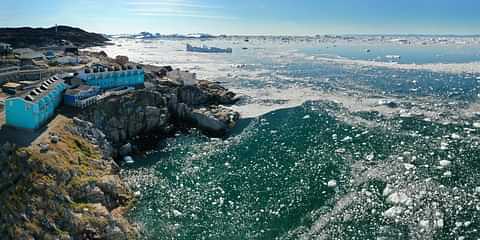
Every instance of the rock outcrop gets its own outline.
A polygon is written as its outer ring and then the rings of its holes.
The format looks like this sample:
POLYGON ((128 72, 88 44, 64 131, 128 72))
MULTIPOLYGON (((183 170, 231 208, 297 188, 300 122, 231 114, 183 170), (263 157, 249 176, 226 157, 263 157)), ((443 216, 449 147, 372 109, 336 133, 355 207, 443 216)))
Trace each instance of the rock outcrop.
POLYGON ((121 180, 118 175, 119 168, 108 154, 108 143, 105 139, 105 135, 88 123, 81 121, 73 121, 67 119, 49 132, 50 137, 41 137, 40 141, 42 146, 49 146, 45 149, 38 146, 34 146, 14 151, 8 145, 2 153, 4 158, 0 160, 1 167, 0 172, 2 179, 9 179, 8 184, 3 184, 0 190, 0 235, 2 239, 134 239, 139 237, 139 228, 127 221, 123 216, 133 200, 133 195, 129 189, 121 180))
POLYGON ((146 135, 154 133, 168 133, 175 129, 175 126, 189 126, 198 128, 213 136, 223 136, 234 126, 239 117, 237 112, 218 106, 222 104, 231 104, 236 101, 235 94, 216 84, 202 80, 198 86, 191 86, 163 87, 137 90, 125 95, 109 97, 96 105, 87 109, 81 114, 80 118, 93 123, 95 127, 101 129, 112 143, 119 148, 132 139, 140 135, 146 135))
POLYGON ((113 144, 122 144, 130 139, 142 134, 147 134, 154 131, 167 131, 170 127, 169 118, 170 120, 170 113, 167 108, 168 102, 167 96, 159 92, 146 90, 137 90, 135 92, 120 96, 113 96, 88 109, 82 114, 82 118, 91 122, 98 128, 105 132, 113 144))
POLYGON ((234 126, 236 122, 239 118, 239 114, 233 111, 216 106, 209 106, 206 108, 195 109, 185 103, 179 101, 177 97, 173 96, 170 100, 169 104, 169 108, 175 118, 179 121, 185 123, 203 130, 206 134, 214 136, 224 136, 227 132, 230 129, 234 126))
POLYGON ((238 101, 236 94, 223 87, 218 84, 212 82, 206 81, 199 81, 198 86, 186 86, 178 88, 178 97, 179 101, 186 104, 190 106, 218 105, 231 105, 238 101))

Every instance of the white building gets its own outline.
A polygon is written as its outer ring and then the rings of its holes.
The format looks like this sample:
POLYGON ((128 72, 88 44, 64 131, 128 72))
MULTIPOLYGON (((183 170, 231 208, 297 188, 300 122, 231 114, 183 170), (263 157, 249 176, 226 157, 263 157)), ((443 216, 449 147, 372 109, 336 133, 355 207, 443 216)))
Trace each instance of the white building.
POLYGON ((64 56, 62 57, 58 57, 56 61, 60 64, 67 64, 76 65, 80 63, 80 60, 78 56, 64 56))
POLYGON ((197 84, 197 82, 196 73, 192 73, 187 71, 182 71, 179 69, 175 69, 175 70, 168 72, 166 77, 171 80, 183 83, 186 86, 191 86, 197 84))
POLYGON ((21 59, 28 59, 39 60, 43 60, 45 57, 42 52, 34 51, 33 49, 27 48, 19 48, 21 49, 17 49, 13 50, 14 54, 18 56, 21 59))

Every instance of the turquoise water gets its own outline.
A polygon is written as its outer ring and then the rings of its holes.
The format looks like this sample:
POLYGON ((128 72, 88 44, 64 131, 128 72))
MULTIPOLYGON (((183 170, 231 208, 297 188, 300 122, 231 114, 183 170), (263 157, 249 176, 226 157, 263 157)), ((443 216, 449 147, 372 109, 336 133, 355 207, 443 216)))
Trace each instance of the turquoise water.
MULTIPOLYGON (((321 232, 331 239, 375 239, 382 236, 388 239, 411 239, 412 224, 408 218, 402 224, 383 219, 382 214, 390 207, 381 196, 384 188, 392 179, 385 176, 377 176, 364 181, 353 172, 357 164, 374 169, 389 163, 394 170, 405 161, 417 166, 417 171, 403 176, 404 170, 398 170, 391 177, 396 179, 395 184, 415 184, 429 179, 432 191, 441 185, 444 192, 432 194, 418 202, 417 211, 430 208, 433 202, 438 202, 442 211, 445 228, 432 234, 436 239, 450 239, 454 236, 475 236, 478 225, 478 198, 471 194, 478 184, 479 150, 471 141, 478 141, 478 135, 450 142, 451 150, 440 150, 435 139, 454 134, 465 134, 463 127, 456 125, 440 125, 412 118, 390 120, 385 123, 393 126, 388 132, 382 127, 374 129, 354 126, 337 121, 329 112, 340 110, 334 103, 312 102, 296 108, 277 111, 249 121, 243 129, 227 140, 209 139, 196 132, 164 141, 158 152, 153 153, 136 165, 129 167, 125 174, 138 185, 141 196, 131 215, 133 219, 144 223, 148 239, 294 239, 313 235, 311 228, 319 218, 336 211, 339 216, 328 223, 321 232), (450 159, 454 165, 453 176, 443 177, 443 171, 434 167, 440 159, 450 159), (371 195, 367 198, 370 203, 345 200, 351 194, 369 191, 371 195), (474 221, 459 233, 452 232, 457 221, 474 221), (335 206, 338 201, 346 201, 347 206, 339 211, 335 206), (331 180, 337 180, 338 188, 329 188, 326 183, 331 180), (392 156, 404 156, 405 159, 390 163, 392 156), (411 156, 416 156, 416 160, 411 162, 411 156)), ((357 113, 365 119, 377 118, 373 114, 357 113)), ((422 186, 411 186, 413 192, 422 186)), ((412 213, 412 217, 423 213, 412 213)))
POLYGON ((407 64, 414 63, 420 64, 431 63, 466 63, 480 60, 480 50, 478 46, 460 45, 436 46, 415 46, 409 45, 387 44, 376 45, 374 44, 360 44, 356 45, 335 45, 335 47, 330 45, 312 48, 306 48, 305 52, 310 53, 316 56, 335 55, 352 59, 368 60, 388 62, 393 60, 385 57, 388 55, 397 55, 402 58, 394 60, 394 61, 407 64), (370 50, 370 52, 366 52, 366 48, 370 50))
MULTIPOLYGON (((309 57, 329 54, 356 59, 382 60, 365 56, 364 45, 326 47, 317 45, 274 45, 254 41, 248 50, 235 50, 233 55, 191 55, 177 50, 183 43, 161 43, 157 55, 149 42, 148 53, 137 57, 147 62, 169 61, 176 66, 180 65, 247 95, 238 105, 252 109, 268 106, 270 111, 242 121, 227 139, 211 139, 194 130, 159 142, 157 147, 144 156, 137 156, 135 165, 125 165, 122 175, 138 196, 138 201, 130 213, 131 218, 142 225, 147 239, 475 239, 479 236, 480 212, 479 148, 480 142, 480 122, 478 101, 480 90, 480 74, 418 70, 345 65, 314 61, 309 57), (399 106, 390 108, 378 106, 377 101, 392 98, 399 106), (293 101, 306 103, 282 109, 293 101), (230 65, 246 64, 240 67, 230 65)), ((478 60, 478 47, 419 47, 411 49, 401 46, 370 47, 372 55, 401 54, 403 63, 461 63, 478 60)), ((212 43, 208 45, 231 46, 231 42, 212 43)), ((131 48, 142 52, 140 43, 132 44, 131 48)))

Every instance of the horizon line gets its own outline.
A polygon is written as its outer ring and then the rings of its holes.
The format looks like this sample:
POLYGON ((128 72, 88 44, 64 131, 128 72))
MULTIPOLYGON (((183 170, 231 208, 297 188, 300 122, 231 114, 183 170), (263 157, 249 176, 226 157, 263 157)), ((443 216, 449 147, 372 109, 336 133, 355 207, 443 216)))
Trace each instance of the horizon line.
POLYGON ((88 32, 106 35, 132 35, 139 34, 143 32, 154 33, 154 34, 158 33, 162 35, 173 35, 178 34, 182 35, 195 34, 204 34, 214 36, 258 36, 262 37, 273 36, 300 37, 330 36, 435 36, 444 37, 448 36, 453 37, 480 37, 480 33, 320 33, 298 34, 292 34, 284 33, 280 34, 264 33, 237 33, 233 34, 219 33, 197 32, 183 33, 179 32, 175 33, 161 33, 153 31, 143 31, 127 33, 106 33, 102 32, 90 31, 85 28, 74 26, 58 24, 59 25, 47 26, 19 25, 17 26, 0 26, 0 29, 15 28, 41 28, 45 29, 57 27, 65 27, 78 28, 88 32))

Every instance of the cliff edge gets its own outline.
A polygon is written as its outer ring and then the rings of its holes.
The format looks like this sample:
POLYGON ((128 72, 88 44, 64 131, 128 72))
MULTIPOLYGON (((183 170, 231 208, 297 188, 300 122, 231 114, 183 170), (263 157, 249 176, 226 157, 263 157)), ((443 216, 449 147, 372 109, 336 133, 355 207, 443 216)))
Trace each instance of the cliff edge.
POLYGON ((37 141, 35 145, 27 148, 17 149, 6 143, 0 152, 0 177, 8 181, 2 181, 0 188, 0 235, 9 239, 134 239, 138 237, 138 228, 123 217, 133 200, 133 195, 118 175, 119 168, 109 155, 111 148, 103 133, 86 122, 62 118, 55 127, 37 141))

